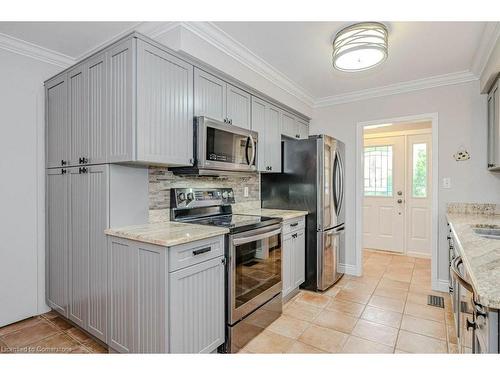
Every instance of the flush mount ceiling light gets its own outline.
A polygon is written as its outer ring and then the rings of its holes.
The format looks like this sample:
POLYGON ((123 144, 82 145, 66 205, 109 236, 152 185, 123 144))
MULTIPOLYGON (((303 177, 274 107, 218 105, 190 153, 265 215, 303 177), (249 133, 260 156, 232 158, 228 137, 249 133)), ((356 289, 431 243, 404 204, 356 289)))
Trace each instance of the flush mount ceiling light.
POLYGON ((388 39, 388 34, 386 26, 380 23, 374 22, 365 22, 352 25, 339 31, 335 37, 333 44, 333 65, 335 69, 347 72, 353 72, 366 70, 374 67, 385 61, 387 57, 388 39))

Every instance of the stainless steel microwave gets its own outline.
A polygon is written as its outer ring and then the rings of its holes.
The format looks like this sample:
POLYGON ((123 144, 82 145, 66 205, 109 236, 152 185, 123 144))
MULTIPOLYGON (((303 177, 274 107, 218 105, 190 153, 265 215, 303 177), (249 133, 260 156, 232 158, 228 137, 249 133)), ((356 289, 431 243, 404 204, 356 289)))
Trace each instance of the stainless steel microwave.
POLYGON ((194 165, 191 167, 170 168, 174 173, 179 174, 204 175, 213 175, 224 174, 224 172, 256 172, 258 139, 258 133, 254 131, 236 126, 206 117, 202 116, 195 118, 194 126, 194 165))

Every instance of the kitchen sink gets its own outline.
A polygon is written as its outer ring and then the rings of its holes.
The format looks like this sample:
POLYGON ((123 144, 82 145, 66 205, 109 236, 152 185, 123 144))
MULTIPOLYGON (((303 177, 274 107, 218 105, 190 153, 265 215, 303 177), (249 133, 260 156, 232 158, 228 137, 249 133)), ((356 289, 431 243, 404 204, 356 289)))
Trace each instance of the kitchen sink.
POLYGON ((498 225, 483 224, 479 225, 473 225, 472 228, 474 232, 480 236, 487 238, 498 239, 500 239, 500 226, 498 225))

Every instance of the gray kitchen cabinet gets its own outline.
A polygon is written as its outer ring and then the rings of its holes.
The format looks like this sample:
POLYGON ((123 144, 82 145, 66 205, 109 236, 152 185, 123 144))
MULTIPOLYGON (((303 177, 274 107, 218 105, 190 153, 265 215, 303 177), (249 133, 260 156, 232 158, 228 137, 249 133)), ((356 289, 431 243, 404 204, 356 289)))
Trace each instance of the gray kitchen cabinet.
POLYGON ((137 40, 137 160, 153 163, 175 165, 179 166, 193 164, 193 66, 160 49, 141 40, 137 40))
POLYGON ((282 112, 281 121, 281 134, 289 137, 296 138, 298 133, 297 129, 297 125, 296 121, 295 116, 285 111, 282 112))
POLYGON ((251 125, 251 95, 248 93, 200 69, 194 68, 194 116, 205 116, 237 126, 249 129, 251 125))
POLYGON ((46 224, 47 228, 46 235, 46 299, 49 306, 64 316, 68 317, 68 270, 69 228, 68 224, 69 220, 69 178, 67 169, 50 169, 47 171, 46 184, 47 189, 46 204, 46 224))
POLYGON ((297 124, 298 132, 297 130, 298 136, 298 138, 303 139, 307 139, 309 135, 309 126, 307 122, 303 120, 297 118, 296 120, 297 124))
POLYGON ((170 291, 169 295, 170 301, 170 353, 209 353, 217 349, 224 341, 224 269, 223 257, 219 257, 170 273, 170 291))
POLYGON ((70 126, 68 122, 68 89, 67 74, 65 73, 50 80, 45 83, 46 110, 45 109, 46 123, 46 164, 48 168, 57 167, 64 167, 69 165, 70 155, 70 126))
POLYGON ((291 298, 305 280, 305 239, 304 218, 289 220, 283 223, 283 246, 282 259, 283 297, 285 300, 291 298))
POLYGON ((238 126, 243 128, 250 129, 251 125, 251 95, 248 93, 232 85, 228 84, 226 89, 227 97, 227 117, 231 124, 238 126))
POLYGON ((488 94, 487 100, 488 130, 488 145, 487 149, 488 165, 488 169, 494 171, 500 171, 500 94, 499 85, 500 79, 497 79, 488 94))
POLYGON ((258 132, 259 136, 258 143, 258 157, 257 155, 258 169, 261 172, 281 172, 281 142, 280 121, 281 111, 276 107, 267 102, 256 97, 252 97, 252 124, 251 129, 258 132))
POLYGON ((207 353, 213 351, 224 342, 224 278, 223 235, 169 248, 116 237, 108 235, 109 320, 109 345, 118 352, 133 353, 207 353), (207 253, 193 254, 195 249, 211 247, 207 253))
POLYGON ((85 64, 78 65, 68 72, 67 76, 68 84, 68 102, 69 100, 68 113, 71 138, 70 149, 70 165, 78 165, 80 156, 87 154, 89 142, 86 110, 85 112, 87 102, 86 98, 85 81, 85 64))

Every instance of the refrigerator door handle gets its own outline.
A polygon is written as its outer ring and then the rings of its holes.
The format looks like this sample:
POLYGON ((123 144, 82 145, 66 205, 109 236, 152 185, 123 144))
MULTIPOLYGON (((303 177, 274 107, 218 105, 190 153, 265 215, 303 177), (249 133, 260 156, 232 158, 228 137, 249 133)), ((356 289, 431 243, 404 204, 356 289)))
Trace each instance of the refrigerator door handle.
POLYGON ((339 152, 337 152, 337 156, 339 168, 340 175, 339 178, 339 185, 340 185, 339 189, 340 193, 340 197, 338 198, 339 204, 338 209, 337 216, 339 215, 342 209, 344 198, 344 180, 343 182, 344 175, 344 171, 343 162, 341 156, 339 152))

